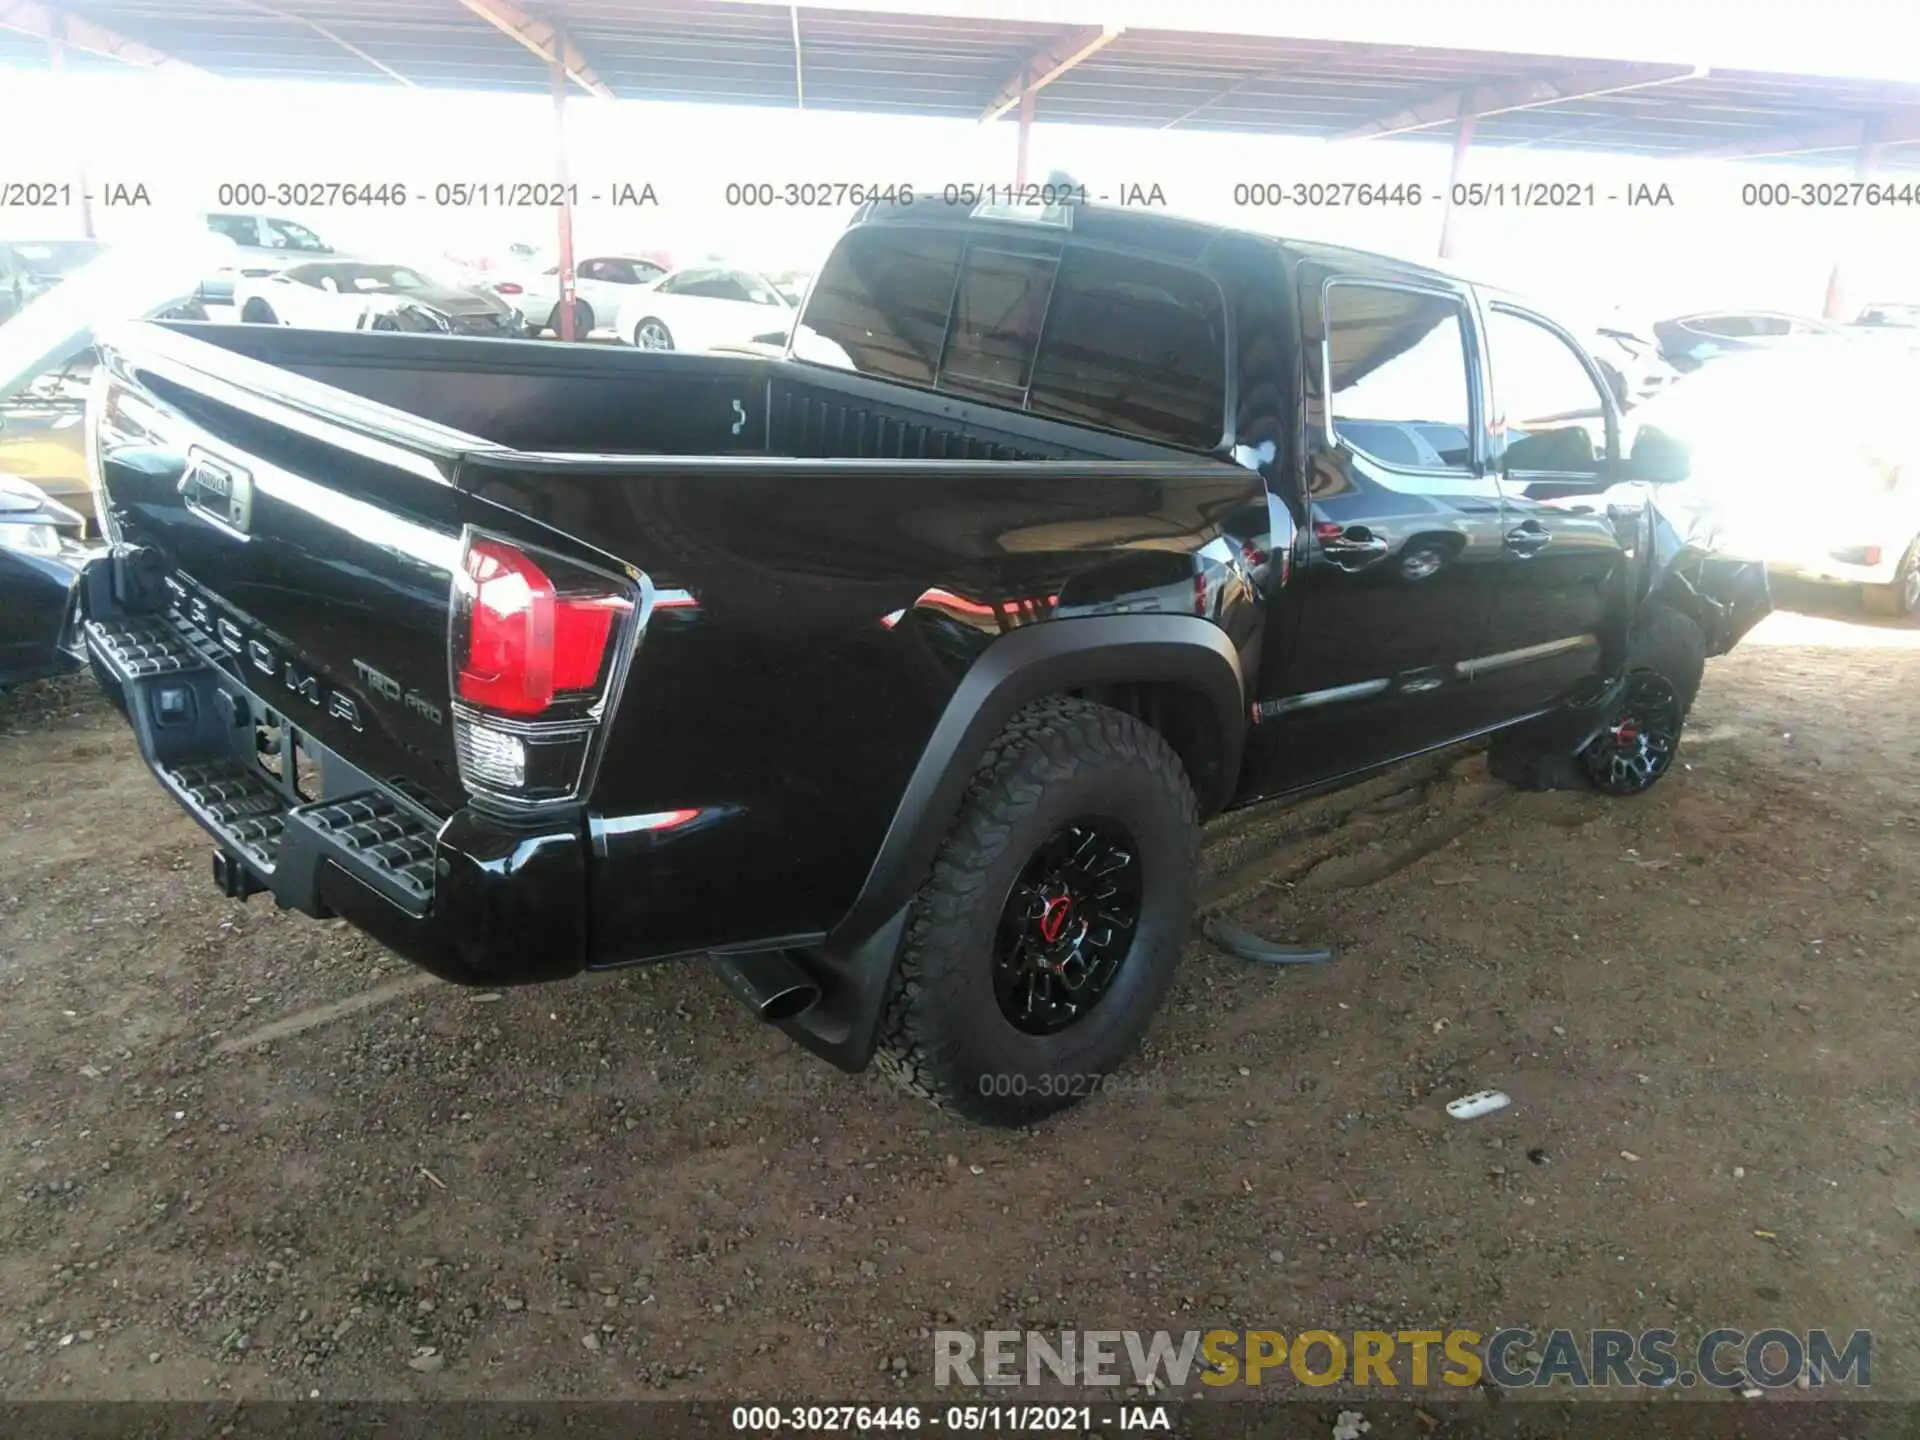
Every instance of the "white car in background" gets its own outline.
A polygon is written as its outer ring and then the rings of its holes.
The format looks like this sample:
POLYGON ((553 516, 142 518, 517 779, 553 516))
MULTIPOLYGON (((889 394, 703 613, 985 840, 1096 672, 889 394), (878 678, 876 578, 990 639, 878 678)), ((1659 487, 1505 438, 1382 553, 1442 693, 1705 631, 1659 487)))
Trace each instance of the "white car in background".
POLYGON ((1626 416, 1629 448, 1645 430, 1657 430, 1684 446, 1690 460, 1687 488, 1708 502, 1720 528, 1721 549, 1762 562, 1777 576, 1856 588, 1866 610, 1920 621, 1920 416, 1913 403, 1920 390, 1920 359, 1876 347, 1812 342, 1801 345, 1730 355, 1688 376, 1626 416))
POLYGON ((200 299, 205 303, 231 304, 235 287, 241 280, 265 278, 292 264, 337 254, 336 250, 308 227, 284 217, 243 212, 210 213, 200 217, 208 230, 233 242, 237 252, 234 263, 223 266, 203 282, 200 299))
MULTIPOLYGON (((594 332, 611 332, 624 301, 635 292, 666 274, 669 268, 665 256, 634 253, 592 255, 575 261, 575 339, 585 339, 594 332)), ((560 334, 560 287, 558 263, 504 273, 488 282, 491 289, 509 301, 527 317, 530 327, 560 334)))
POLYGON ((631 297, 620 311, 616 326, 619 337, 641 349, 705 351, 721 346, 743 345, 776 334, 784 341, 797 311, 793 302, 769 279, 754 272, 721 266, 699 266, 673 272, 631 297))
POLYGON ((410 266, 352 259, 334 259, 293 265, 271 276, 242 278, 235 286, 234 305, 241 322, 333 330, 389 329, 515 338, 525 333, 522 314, 492 290, 436 282, 410 266))

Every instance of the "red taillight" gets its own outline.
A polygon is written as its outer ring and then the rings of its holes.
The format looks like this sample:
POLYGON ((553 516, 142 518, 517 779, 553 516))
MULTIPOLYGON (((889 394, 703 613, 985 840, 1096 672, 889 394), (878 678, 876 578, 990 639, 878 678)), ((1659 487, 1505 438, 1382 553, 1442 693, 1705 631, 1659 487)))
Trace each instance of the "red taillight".
POLYGON ((548 575, 522 552, 504 542, 476 538, 470 542, 462 559, 466 596, 463 614, 467 634, 456 683, 458 698, 489 710, 510 715, 539 715, 559 696, 592 689, 600 678, 616 620, 632 608, 624 596, 603 594, 580 596, 560 595, 548 575))
POLYGON ((507 295, 519 295, 523 293, 522 287, 516 283, 510 282, 500 282, 493 285, 496 293, 507 295))

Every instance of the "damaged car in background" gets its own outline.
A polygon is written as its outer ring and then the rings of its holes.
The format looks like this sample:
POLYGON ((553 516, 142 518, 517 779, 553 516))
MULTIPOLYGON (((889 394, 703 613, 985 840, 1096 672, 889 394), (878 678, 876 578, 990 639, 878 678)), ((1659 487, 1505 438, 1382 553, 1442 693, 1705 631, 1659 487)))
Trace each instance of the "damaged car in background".
POLYGON ((437 283, 408 265, 354 260, 331 260, 294 265, 269 276, 241 278, 234 288, 234 306, 242 323, 336 330, 384 330, 516 338, 527 328, 519 310, 491 289, 437 283))
POLYGON ((1689 484, 1685 448, 1652 426, 1627 437, 1610 385, 1573 334, 1521 299, 1390 258, 1109 206, 999 207, 931 202, 862 206, 808 290, 785 358, 483 342, 452 336, 135 322, 107 338, 88 421, 111 553, 85 570, 69 638, 128 722, 157 783, 208 833, 222 891, 347 920, 444 979, 490 987, 678 958, 708 962, 755 1013, 843 1070, 878 1063, 914 1092, 979 1122, 1022 1125, 1092 1094, 1134 1050, 1169 989, 1196 901, 1199 823, 1221 810, 1343 786, 1428 749, 1488 738, 1501 774, 1636 797, 1669 775, 1704 668, 1767 612, 1767 577, 1667 503, 1689 484))

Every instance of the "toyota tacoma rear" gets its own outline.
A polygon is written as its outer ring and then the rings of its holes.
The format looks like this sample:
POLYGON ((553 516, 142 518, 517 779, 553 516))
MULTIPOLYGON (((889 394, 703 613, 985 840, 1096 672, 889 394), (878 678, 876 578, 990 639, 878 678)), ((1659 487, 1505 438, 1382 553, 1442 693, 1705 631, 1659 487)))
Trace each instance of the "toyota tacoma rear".
POLYGON ((847 1070, 880 1060, 913 1088, 980 1121, 1021 1123, 1087 1094, 1131 1052, 1167 989, 1193 906, 1198 822, 1220 808, 1345 782, 1420 750, 1488 734, 1504 772, 1533 782, 1556 769, 1615 793, 1638 793, 1667 773, 1706 656, 1731 646, 1767 607, 1763 571, 1718 552, 1656 497, 1684 468, 1655 435, 1626 455, 1605 380, 1573 342, 1516 302, 1383 258, 1095 207, 1014 216, 921 205, 863 210, 812 288, 788 358, 632 352, 460 338, 140 323, 108 336, 90 400, 89 449, 113 553, 85 572, 72 638, 130 721, 159 782, 212 834, 220 886, 354 924, 445 979, 491 987, 679 956, 707 956, 758 1012, 847 1070), (1512 344, 1565 344, 1564 394, 1513 401, 1501 426, 1482 419, 1508 321, 1534 328, 1512 344), (1458 369, 1459 403, 1384 415, 1349 398, 1413 353, 1458 369))

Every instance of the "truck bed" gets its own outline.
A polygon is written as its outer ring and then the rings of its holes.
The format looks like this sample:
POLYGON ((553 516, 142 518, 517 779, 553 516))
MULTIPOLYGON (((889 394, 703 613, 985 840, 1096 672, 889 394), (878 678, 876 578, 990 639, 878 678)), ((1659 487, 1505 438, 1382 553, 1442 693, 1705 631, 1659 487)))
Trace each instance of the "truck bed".
POLYGON ((346 334, 278 327, 177 322, 166 328, 517 451, 554 454, 683 455, 765 454, 790 458, 1001 461, 1081 459, 1131 460, 1192 459, 1188 452, 796 362, 745 356, 640 351, 629 347, 361 332, 346 334))

